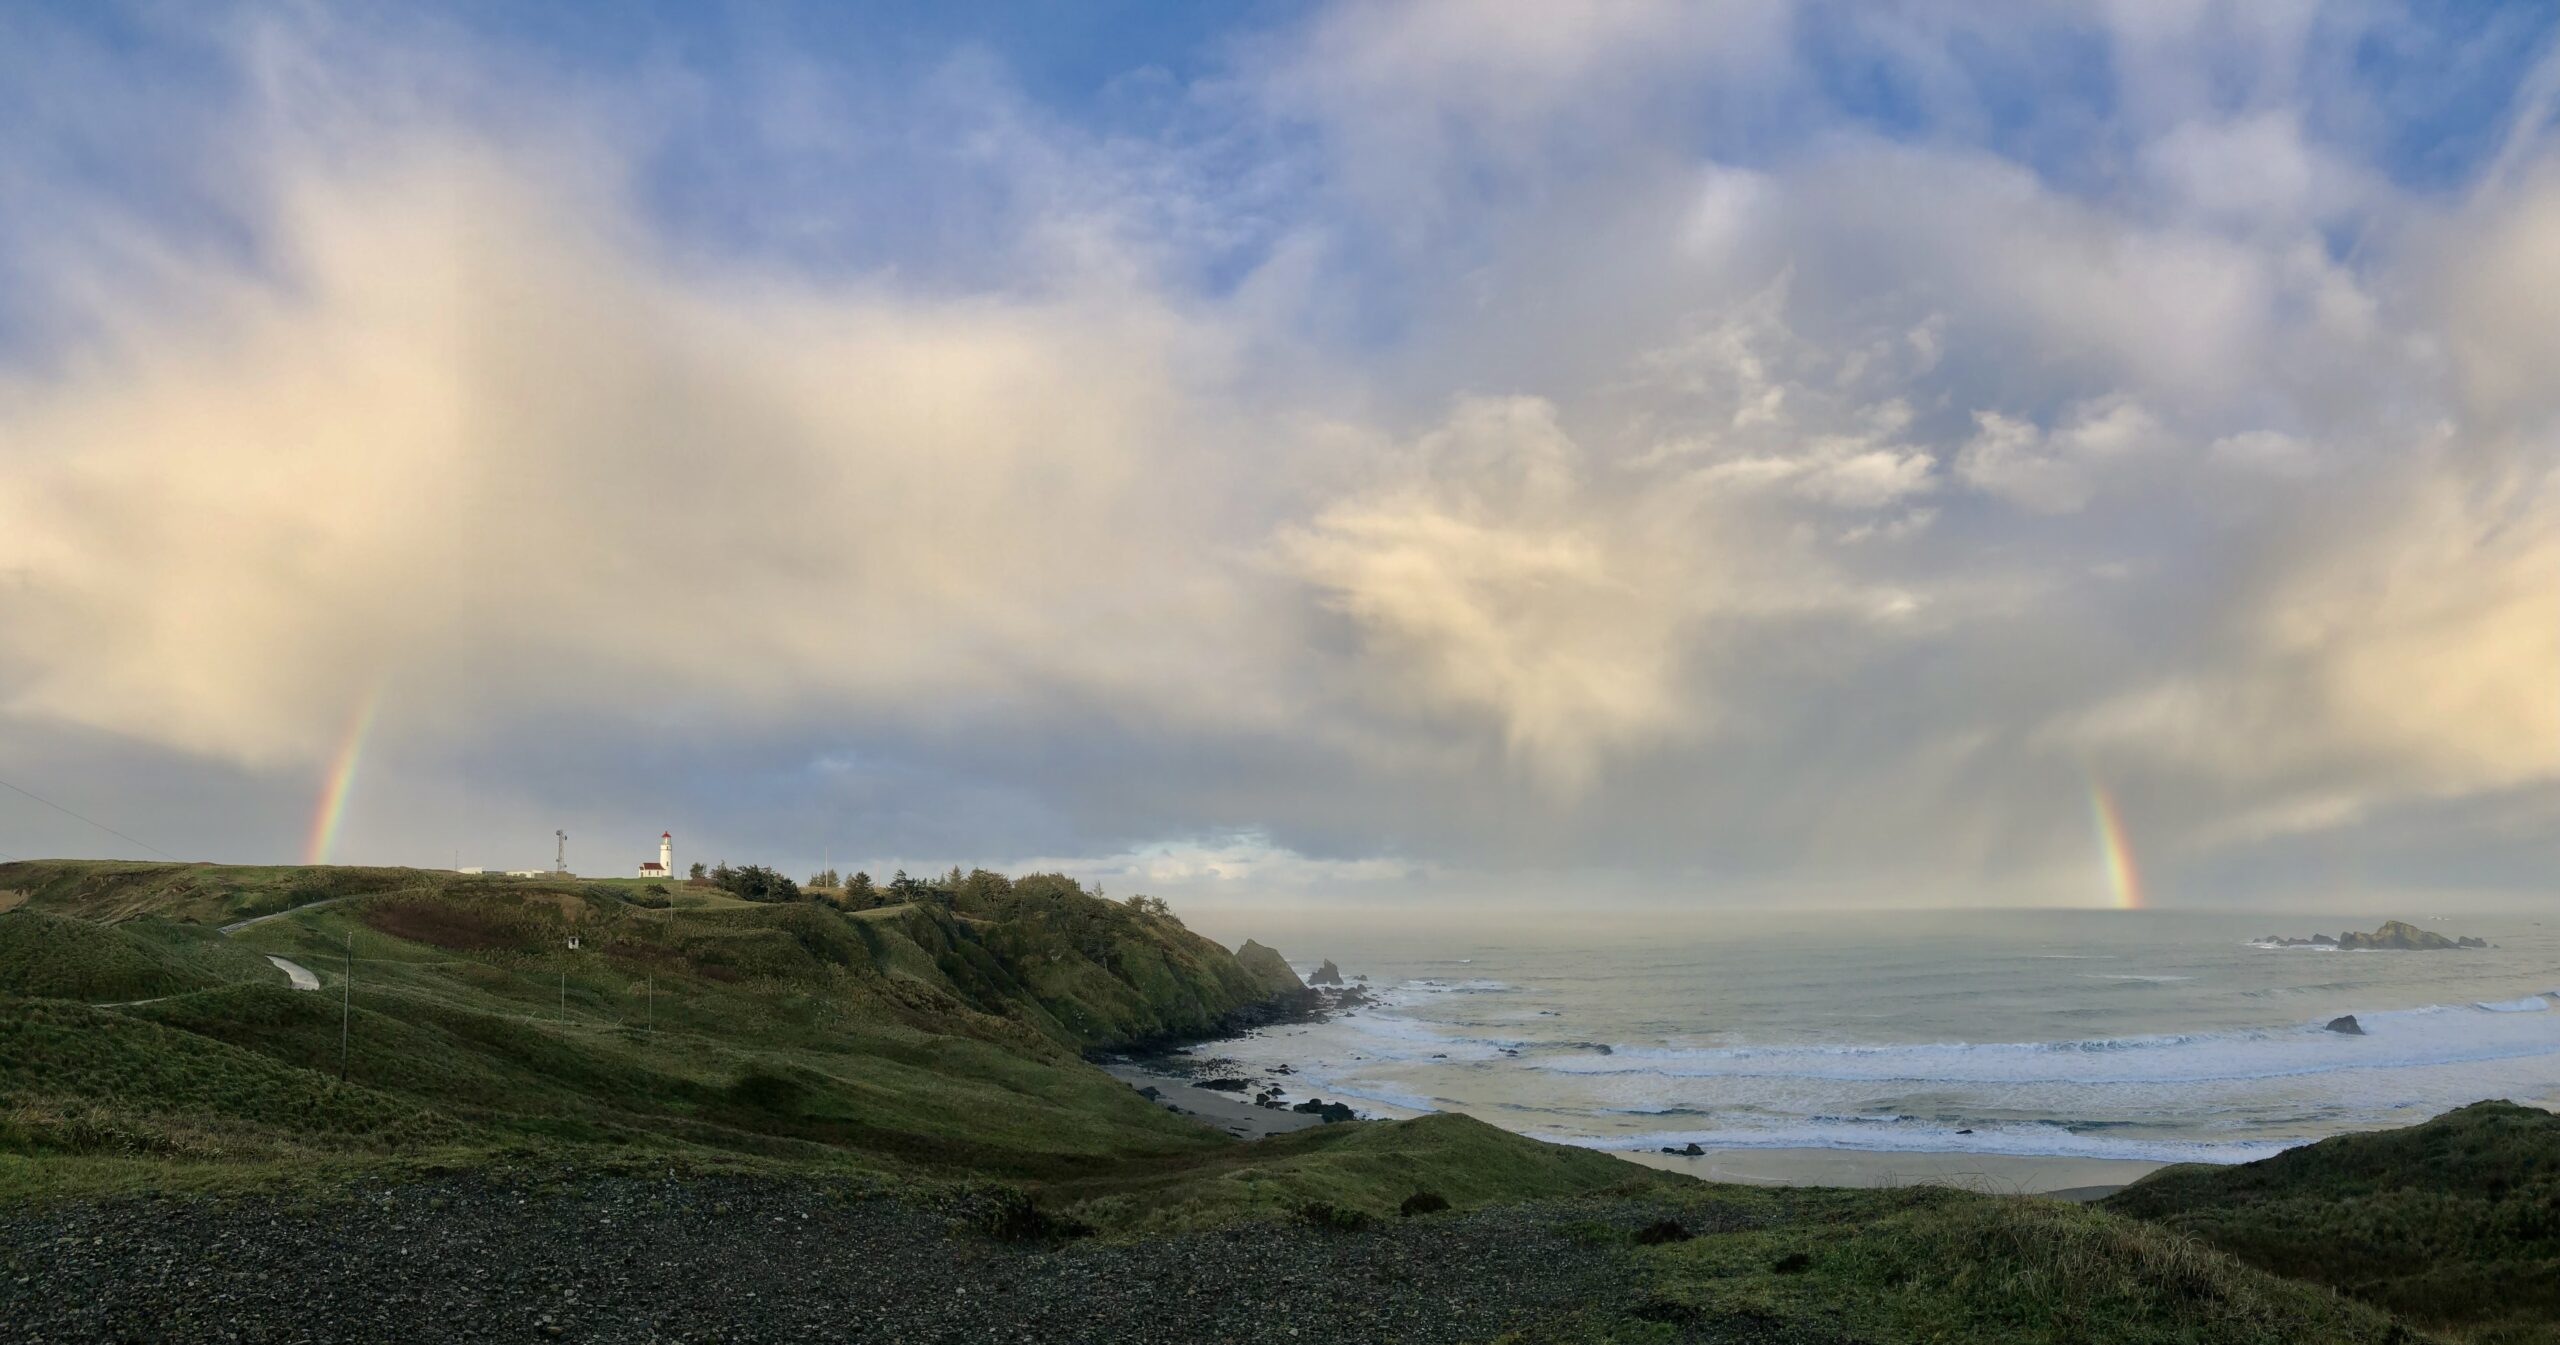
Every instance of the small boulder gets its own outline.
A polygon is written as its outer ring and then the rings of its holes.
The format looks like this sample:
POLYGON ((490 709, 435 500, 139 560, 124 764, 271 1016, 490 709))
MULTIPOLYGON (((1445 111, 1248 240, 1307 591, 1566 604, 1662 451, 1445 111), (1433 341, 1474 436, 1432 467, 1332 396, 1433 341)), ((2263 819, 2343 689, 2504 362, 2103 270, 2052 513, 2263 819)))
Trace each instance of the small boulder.
POLYGON ((2325 1030, 2346 1035, 2365 1035, 2364 1031, 2354 1016, 2350 1014, 2335 1018, 2325 1025, 2325 1030))
POLYGON ((1244 1092, 1250 1088, 1250 1082, 1246 1079, 1230 1077, 1196 1081, 1196 1086, 1204 1089, 1225 1092, 1244 1092))
POLYGON ((1290 1108, 1293 1112, 1318 1116, 1327 1124, 1357 1120, 1356 1113, 1347 1105, 1339 1103, 1329 1103, 1319 1099, 1309 1099, 1290 1108))

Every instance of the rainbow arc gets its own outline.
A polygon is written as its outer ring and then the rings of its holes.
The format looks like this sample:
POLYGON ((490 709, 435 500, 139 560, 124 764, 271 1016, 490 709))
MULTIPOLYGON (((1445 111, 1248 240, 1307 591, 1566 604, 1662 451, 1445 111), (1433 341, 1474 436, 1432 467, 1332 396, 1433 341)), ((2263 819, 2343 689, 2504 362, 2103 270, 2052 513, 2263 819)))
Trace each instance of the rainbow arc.
POLYGON ((327 774, 310 824, 303 863, 316 865, 329 862, 368 740, 382 704, 386 680, 376 682, 354 710, 327 774))
POLYGON ((2146 905, 2138 868, 2116 800, 2093 773, 2089 773, 2088 782, 2092 822, 2114 909, 2139 910, 2146 905))

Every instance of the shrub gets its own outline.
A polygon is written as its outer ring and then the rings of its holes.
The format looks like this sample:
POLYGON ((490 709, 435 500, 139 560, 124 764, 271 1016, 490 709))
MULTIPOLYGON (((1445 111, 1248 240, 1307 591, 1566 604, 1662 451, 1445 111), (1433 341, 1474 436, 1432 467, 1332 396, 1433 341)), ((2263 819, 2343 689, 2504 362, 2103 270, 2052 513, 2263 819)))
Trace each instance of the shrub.
POLYGON ((1658 1245, 1687 1241, 1695 1236, 1677 1220, 1663 1219, 1645 1227, 1634 1234, 1634 1241, 1639 1245, 1658 1245))
POLYGON ((1372 1221, 1369 1213, 1353 1208, 1348 1208, 1321 1201, 1310 1201, 1298 1210, 1300 1221, 1317 1228, 1343 1232, 1355 1232, 1367 1228, 1372 1221))
POLYGON ((806 1102, 810 1090, 800 1081, 777 1073, 751 1068, 730 1085, 727 1095, 734 1104, 775 1115, 789 1115, 797 1112, 806 1102))
POLYGON ((1450 1202, 1444 1197, 1428 1191, 1418 1191, 1404 1199, 1400 1207, 1400 1214, 1405 1217, 1442 1212, 1450 1208, 1450 1202))
POLYGON ((1006 1242, 1057 1241, 1090 1236, 1096 1231, 1093 1226, 1071 1216, 1057 1215, 1041 1209, 1028 1194, 1014 1187, 996 1187, 976 1193, 963 1223, 984 1236, 1006 1242))

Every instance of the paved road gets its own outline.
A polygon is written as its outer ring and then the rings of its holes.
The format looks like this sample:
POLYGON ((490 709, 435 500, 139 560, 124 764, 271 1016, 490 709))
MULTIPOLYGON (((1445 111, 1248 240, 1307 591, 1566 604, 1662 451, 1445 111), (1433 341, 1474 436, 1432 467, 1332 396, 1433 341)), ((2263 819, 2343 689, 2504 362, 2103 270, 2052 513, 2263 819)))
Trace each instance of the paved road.
POLYGON ((313 972, 297 963, 277 955, 267 954, 266 959, 287 975, 294 990, 315 991, 320 988, 319 980, 313 972))

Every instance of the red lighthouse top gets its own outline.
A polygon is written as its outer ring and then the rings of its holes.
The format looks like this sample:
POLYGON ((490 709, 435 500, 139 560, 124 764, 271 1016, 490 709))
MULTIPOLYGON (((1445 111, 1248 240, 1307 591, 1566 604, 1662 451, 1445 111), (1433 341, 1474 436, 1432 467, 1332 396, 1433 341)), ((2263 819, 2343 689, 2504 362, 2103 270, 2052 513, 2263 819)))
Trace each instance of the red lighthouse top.
POLYGON ((662 839, 671 839, 671 832, 662 832, 662 839))

